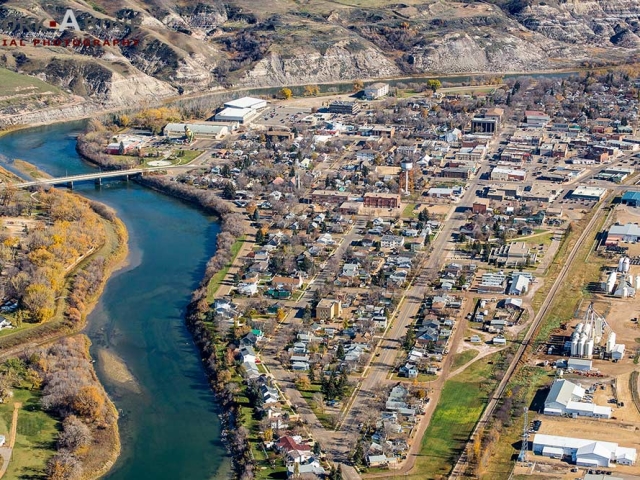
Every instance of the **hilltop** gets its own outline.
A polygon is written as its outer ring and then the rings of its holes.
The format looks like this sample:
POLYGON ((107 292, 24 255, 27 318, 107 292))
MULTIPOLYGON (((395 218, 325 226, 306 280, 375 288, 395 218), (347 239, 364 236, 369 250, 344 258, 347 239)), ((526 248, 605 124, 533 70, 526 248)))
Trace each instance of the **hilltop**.
MULTIPOLYGON (((556 0, 493 0, 489 2, 415 1, 392 3, 376 0, 275 0, 267 2, 236 0, 203 2, 195 0, 172 2, 164 0, 65 0, 24 2, 9 0, 0 5, 0 36, 25 39, 27 46, 15 48, 2 47, 0 66, 16 72, 37 77, 61 90, 63 94, 79 96, 107 106, 116 107, 150 99, 231 86, 274 86, 286 84, 303 84, 421 73, 445 73, 529 71, 635 62, 640 41, 640 4, 632 0, 603 0, 563 2, 556 0), (53 39, 62 34, 46 27, 49 19, 62 19, 66 8, 73 8, 85 37, 140 40, 137 46, 31 47, 33 39, 53 39)), ((76 35, 66 31, 61 39, 76 35)))

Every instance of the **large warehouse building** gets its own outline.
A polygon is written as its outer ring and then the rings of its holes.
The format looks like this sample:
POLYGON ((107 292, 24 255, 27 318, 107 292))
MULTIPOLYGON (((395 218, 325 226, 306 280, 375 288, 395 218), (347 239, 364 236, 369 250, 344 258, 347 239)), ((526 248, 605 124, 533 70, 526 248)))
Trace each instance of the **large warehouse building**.
POLYGON ((571 194, 571 198, 577 199, 581 199, 595 201, 600 201, 607 191, 605 188, 595 187, 591 187, 582 185, 575 188, 571 194))
POLYGON ((584 388, 565 379, 559 379, 554 382, 548 395, 545 401, 544 410, 544 415, 555 415, 560 416, 564 415, 579 416, 584 416, 598 418, 611 418, 612 414, 612 408, 607 406, 600 406, 593 403, 583 402, 586 392, 584 388))
POLYGON ((536 434, 533 439, 532 451, 536 454, 554 458, 570 457, 573 462, 579 466, 590 467, 609 467, 613 463, 624 465, 631 465, 635 464, 637 455, 636 449, 633 448, 621 447, 616 443, 577 438, 548 435, 536 434))
POLYGON ((248 123, 259 114, 260 111, 267 106, 267 101, 261 99, 250 97, 243 97, 232 101, 226 102, 223 109, 214 116, 216 121, 231 122, 248 123))
POLYGON ((608 245, 614 245, 620 242, 637 242, 640 238, 640 226, 635 223, 628 223, 624 225, 617 224, 610 226, 605 243, 608 245))

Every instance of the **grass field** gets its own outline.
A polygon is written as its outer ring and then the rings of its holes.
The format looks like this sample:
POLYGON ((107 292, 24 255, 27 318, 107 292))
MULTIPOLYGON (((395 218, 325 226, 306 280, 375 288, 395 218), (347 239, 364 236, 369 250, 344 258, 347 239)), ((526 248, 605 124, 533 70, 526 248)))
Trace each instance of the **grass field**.
POLYGON ((479 352, 476 350, 467 350, 460 353, 455 354, 451 368, 453 372, 458 368, 469 362, 478 356, 479 352))
POLYGON ((243 234, 239 239, 235 241, 231 248, 231 261, 221 270, 214 275, 209 283, 207 287, 207 299, 209 302, 213 302, 216 293, 218 289, 224 280, 230 268, 238 254, 245 240, 245 236, 243 234))
POLYGON ((172 154, 178 158, 176 164, 188 164, 204 152, 201 150, 178 150, 172 154))
POLYGON ((413 212, 416 206, 416 204, 410 203, 404 208, 402 215, 402 217, 407 218, 417 218, 418 214, 413 212))
POLYGON ((492 362, 502 354, 498 353, 483 358, 474 363, 461 374, 446 382, 437 407, 422 440, 420 454, 413 468, 407 478, 416 479, 432 479, 448 475, 457 458, 488 402, 488 396, 495 386, 495 381, 491 380, 492 362))
POLYGON ((8 480, 30 478, 44 478, 46 462, 55 452, 55 442, 57 437, 59 422, 41 410, 39 403, 39 393, 27 390, 15 390, 13 398, 6 403, 0 405, 0 433, 8 437, 14 402, 22 402, 23 405, 19 412, 16 443, 7 472, 3 478, 8 480))
POLYGON ((49 92, 60 93, 60 90, 56 87, 33 77, 16 73, 4 68, 0 68, 0 97, 16 95, 17 94, 32 94, 49 92))

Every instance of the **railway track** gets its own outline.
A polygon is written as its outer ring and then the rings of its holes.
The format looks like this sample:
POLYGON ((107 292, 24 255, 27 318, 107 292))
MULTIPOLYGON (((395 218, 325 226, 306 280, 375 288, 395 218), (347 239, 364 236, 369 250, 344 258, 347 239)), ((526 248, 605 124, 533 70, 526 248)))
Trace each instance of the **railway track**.
POLYGON ((467 463, 466 451, 469 444, 473 442, 476 436, 487 423, 492 416, 510 380, 523 358, 528 346, 538 330, 550 309, 554 299, 578 254, 580 247, 590 234, 595 234, 592 230, 605 206, 609 204, 607 196, 596 209, 596 210, 575 244, 539 311, 533 319, 532 323, 505 374, 495 391, 469 438, 461 455, 449 476, 450 479, 458 479, 464 475, 464 468, 467 463))

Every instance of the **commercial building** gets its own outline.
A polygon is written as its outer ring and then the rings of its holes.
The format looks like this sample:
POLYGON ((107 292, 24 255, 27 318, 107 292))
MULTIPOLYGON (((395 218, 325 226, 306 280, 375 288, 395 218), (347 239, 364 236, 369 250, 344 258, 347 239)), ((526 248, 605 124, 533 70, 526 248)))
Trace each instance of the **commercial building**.
POLYGON ((535 111, 529 110, 531 111, 525 111, 525 122, 528 127, 545 127, 550 121, 550 117, 543 112, 539 111, 535 111))
POLYGON ((389 86, 387 83, 379 82, 374 83, 364 88, 364 93, 366 100, 374 100, 382 97, 388 94, 389 90, 389 86))
POLYGON ((427 192, 427 196, 435 198, 446 198, 450 199, 454 197, 454 192, 453 188, 437 187, 431 187, 427 192))
POLYGON ((637 242, 640 238, 640 226, 636 223, 628 223, 623 225, 616 224, 610 227, 607 235, 606 244, 611 245, 616 244, 619 242, 637 242))
POLYGON ((338 317, 342 314, 342 309, 341 302, 337 300, 333 299, 321 299, 316 308, 316 317, 321 320, 331 320, 338 317))
POLYGON ((224 109, 217 113, 214 118, 218 121, 231 122, 248 123, 259 114, 259 111, 267 106, 267 101, 251 97, 244 97, 224 103, 224 109))
POLYGON ((382 193, 366 193, 364 196, 364 207, 381 208, 399 208, 401 203, 401 199, 400 194, 382 193))
POLYGON ((640 192, 636 191, 626 191, 623 195, 621 201, 624 204, 631 206, 636 207, 640 206, 640 192))
POLYGON ((237 122, 243 124, 248 123, 256 117, 259 113, 258 111, 248 108, 225 108, 217 113, 214 118, 216 121, 227 122, 237 122))
POLYGON ((527 174, 526 170, 515 169, 503 167, 495 167, 491 173, 491 180, 502 181, 525 181, 527 174))
POLYGON ((631 465, 635 464, 637 455, 636 449, 624 447, 620 447, 617 443, 569 437, 564 437, 551 435, 537 434, 533 437, 532 449, 535 454, 553 458, 560 458, 569 457, 577 466, 594 467, 610 467, 612 463, 624 465, 631 465))
POLYGON ((480 199, 475 200, 473 204, 472 205, 472 212, 475 214, 481 214, 486 213, 489 208, 490 200, 491 199, 482 198, 478 198, 480 199))
POLYGON ((229 128, 227 125, 223 125, 212 123, 168 123, 164 129, 164 135, 173 138, 179 138, 185 136, 185 128, 188 128, 193 134, 194 138, 205 138, 220 139, 229 134, 229 128))
POLYGON ((353 115, 359 112, 361 108, 360 104, 352 101, 335 101, 330 104, 328 109, 330 113, 345 114, 349 114, 353 115))
POLYGON ((496 265, 512 266, 525 265, 528 263, 534 263, 536 259, 536 253, 531 251, 528 245, 524 242, 514 242, 498 247, 492 249, 489 256, 489 262, 495 262, 496 265))
POLYGON ((341 204, 349 199, 353 195, 348 192, 342 192, 330 190, 314 190, 312 193, 312 202, 320 204, 323 203, 341 204))
POLYGON ((592 187, 581 185, 576 188, 571 194, 571 197, 575 199, 582 199, 595 201, 599 201, 606 193, 608 191, 604 188, 596 187, 592 187))
POLYGON ((558 416, 569 415, 574 417, 583 416, 597 418, 611 418, 612 414, 612 408, 607 406, 600 406, 590 402, 583 402, 586 392, 584 388, 565 379, 557 379, 553 384, 547 397, 544 404, 544 414, 558 416))
POLYGON ((120 135, 115 137, 113 142, 108 144, 105 150, 107 154, 114 155, 125 155, 134 152, 138 148, 143 146, 149 138, 131 135, 120 135))
POLYGON ((482 145, 477 145, 474 147, 465 147, 461 148, 459 152, 456 153, 456 160, 461 161, 469 161, 477 163, 482 161, 485 157, 486 153, 486 147, 482 145))
POLYGON ((493 134, 498 131, 500 127, 500 122, 505 110, 498 108, 492 108, 485 111, 485 113, 472 119, 471 126, 471 131, 474 133, 489 133, 493 134))

